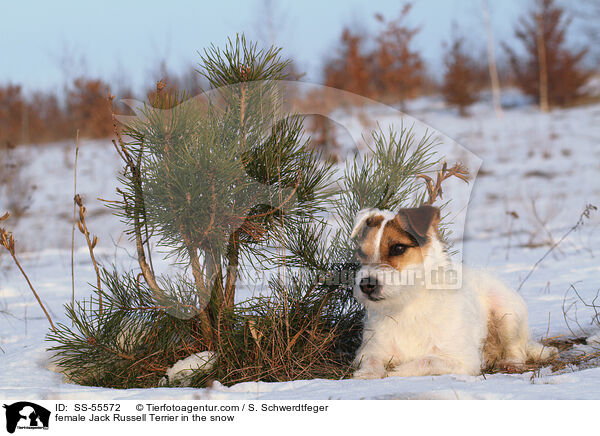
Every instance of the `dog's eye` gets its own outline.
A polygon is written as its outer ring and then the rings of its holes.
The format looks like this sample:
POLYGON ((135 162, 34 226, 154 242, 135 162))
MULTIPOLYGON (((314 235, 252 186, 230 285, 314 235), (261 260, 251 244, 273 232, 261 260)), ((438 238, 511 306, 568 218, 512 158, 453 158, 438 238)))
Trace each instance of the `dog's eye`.
POLYGON ((392 256, 396 256, 401 255, 405 252, 408 247, 406 245, 402 244, 395 244, 389 247, 389 255, 392 256))
POLYGON ((367 257, 365 252, 359 247, 356 251, 357 256, 361 258, 365 258, 367 257))

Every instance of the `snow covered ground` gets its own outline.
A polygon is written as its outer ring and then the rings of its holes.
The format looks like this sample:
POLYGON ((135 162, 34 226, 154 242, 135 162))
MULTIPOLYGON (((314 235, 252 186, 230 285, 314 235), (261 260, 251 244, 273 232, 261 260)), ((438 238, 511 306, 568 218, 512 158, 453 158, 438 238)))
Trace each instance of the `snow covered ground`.
MULTIPOLYGON (((481 103, 472 108, 472 117, 462 119, 433 97, 412 102, 406 112, 457 142, 475 155, 464 154, 465 164, 474 168, 482 161, 478 177, 472 182, 467 214, 464 236, 463 257, 467 264, 491 269, 516 288, 539 258, 577 222, 587 202, 600 207, 600 104, 542 114, 516 96, 502 119, 497 119, 489 104, 481 103)), ((86 387, 65 383, 62 376, 49 369, 44 337, 49 325, 19 273, 5 253, 0 253, 0 399, 19 399, 357 399, 600 399, 600 367, 568 367, 554 374, 548 367, 536 373, 402 378, 375 380, 311 380, 281 383, 245 383, 226 388, 217 382, 210 389, 168 388, 117 390, 86 387)), ((18 256, 55 321, 65 322, 63 305, 71 300, 70 251, 74 145, 66 143, 17 150, 29 161, 21 177, 34 187, 28 211, 17 223, 11 219, 2 223, 15 232, 18 256)), ((584 301, 591 302, 600 289, 600 213, 596 212, 582 227, 572 232, 537 268, 519 291, 529 305, 531 330, 537 338, 557 336, 589 336, 599 331, 591 322, 594 311, 577 298, 574 288, 584 301), (567 323, 563 313, 567 309, 567 323)), ((90 229, 100 240, 97 250, 101 261, 127 268, 134 265, 133 252, 122 233, 123 227, 96 198, 113 198, 115 176, 120 164, 109 142, 83 142, 79 158, 78 192, 84 194, 90 229)), ((83 298, 95 278, 82 237, 77 233, 75 262, 77 298, 83 298)), ((391 115, 371 111, 368 115, 382 124, 391 115)), ((574 352, 593 352, 593 345, 576 345, 574 352)), ((454 185, 445 192, 445 199, 453 199, 454 185)), ((0 214, 7 199, 0 197, 0 214)))

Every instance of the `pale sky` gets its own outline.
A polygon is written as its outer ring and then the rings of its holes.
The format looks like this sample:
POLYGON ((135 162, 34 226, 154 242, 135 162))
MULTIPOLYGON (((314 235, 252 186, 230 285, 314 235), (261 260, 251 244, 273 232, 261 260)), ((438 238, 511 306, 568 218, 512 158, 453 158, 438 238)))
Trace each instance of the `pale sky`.
MULTIPOLYGON (((249 39, 269 38, 269 17, 264 15, 264 0, 179 1, 125 0, 80 1, 57 0, 0 0, 0 83, 21 83, 27 91, 61 86, 65 81, 81 74, 104 79, 113 85, 120 79, 137 90, 151 84, 150 72, 155 71, 160 60, 164 59, 173 71, 199 62, 198 51, 212 43, 221 47, 228 37, 243 31, 249 39)), ((377 29, 374 14, 378 12, 389 18, 398 15, 403 3, 399 1, 377 0, 364 1, 356 0, 273 0, 275 17, 280 24, 274 27, 276 44, 283 46, 285 54, 294 58, 302 71, 307 73, 305 80, 319 82, 322 62, 335 47, 344 25, 370 31, 377 29)), ((434 72, 441 67, 441 42, 449 37, 453 20, 471 38, 474 48, 484 48, 485 36, 481 15, 481 0, 416 0, 409 22, 422 28, 415 44, 434 72)), ((502 52, 498 41, 513 42, 512 25, 528 6, 529 2, 516 0, 489 0, 498 52, 502 52)))

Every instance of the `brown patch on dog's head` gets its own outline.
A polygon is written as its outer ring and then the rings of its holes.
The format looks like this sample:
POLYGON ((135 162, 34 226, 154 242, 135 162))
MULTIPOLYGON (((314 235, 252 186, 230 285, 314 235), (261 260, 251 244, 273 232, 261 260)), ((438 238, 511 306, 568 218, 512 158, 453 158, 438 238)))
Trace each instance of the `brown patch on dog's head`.
POLYGON ((361 211, 358 216, 351 237, 357 237, 357 259, 363 263, 376 262, 389 265, 400 271, 409 265, 422 264, 430 245, 431 238, 437 234, 440 217, 440 209, 426 205, 418 208, 407 208, 399 210, 393 219, 389 219, 389 212, 381 211, 376 209, 361 211), (383 232, 379 239, 379 231, 383 232), (383 228, 380 227, 386 221, 383 228))
POLYGON ((366 226, 372 228, 378 228, 384 219, 385 218, 381 215, 372 215, 374 216, 369 216, 365 221, 366 226))
POLYGON ((358 235, 357 244, 357 257, 362 263, 366 262, 370 259, 372 259, 377 249, 376 244, 377 234, 384 219, 383 215, 374 212, 362 217, 359 216, 353 232, 353 237, 358 235))
POLYGON ((374 215, 367 219, 358 242, 357 258, 363 263, 376 258, 379 263, 386 264, 400 271, 411 265, 422 264, 429 249, 431 239, 438 231, 440 216, 439 209, 431 206, 422 206, 418 208, 401 209, 395 217, 385 223, 380 240, 377 236, 384 218, 380 215, 374 215), (375 246, 379 240, 379 246, 375 246))
POLYGON ((424 251, 427 247, 420 245, 418 240, 408 231, 403 219, 402 215, 398 214, 394 219, 389 221, 385 224, 379 246, 379 257, 380 263, 387 264, 400 271, 408 266, 422 263, 425 255, 424 251))

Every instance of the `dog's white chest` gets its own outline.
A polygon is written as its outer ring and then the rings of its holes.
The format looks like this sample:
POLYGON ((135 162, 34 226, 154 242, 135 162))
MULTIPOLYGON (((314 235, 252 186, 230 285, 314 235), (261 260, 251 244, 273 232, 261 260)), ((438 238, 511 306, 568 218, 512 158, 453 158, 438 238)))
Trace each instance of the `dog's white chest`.
POLYGON ((415 303, 396 312, 371 313, 367 315, 365 326, 365 336, 372 335, 371 341, 377 343, 380 350, 385 350, 389 356, 390 363, 395 364, 429 354, 434 353, 452 341, 444 308, 436 311, 429 300, 415 303))

